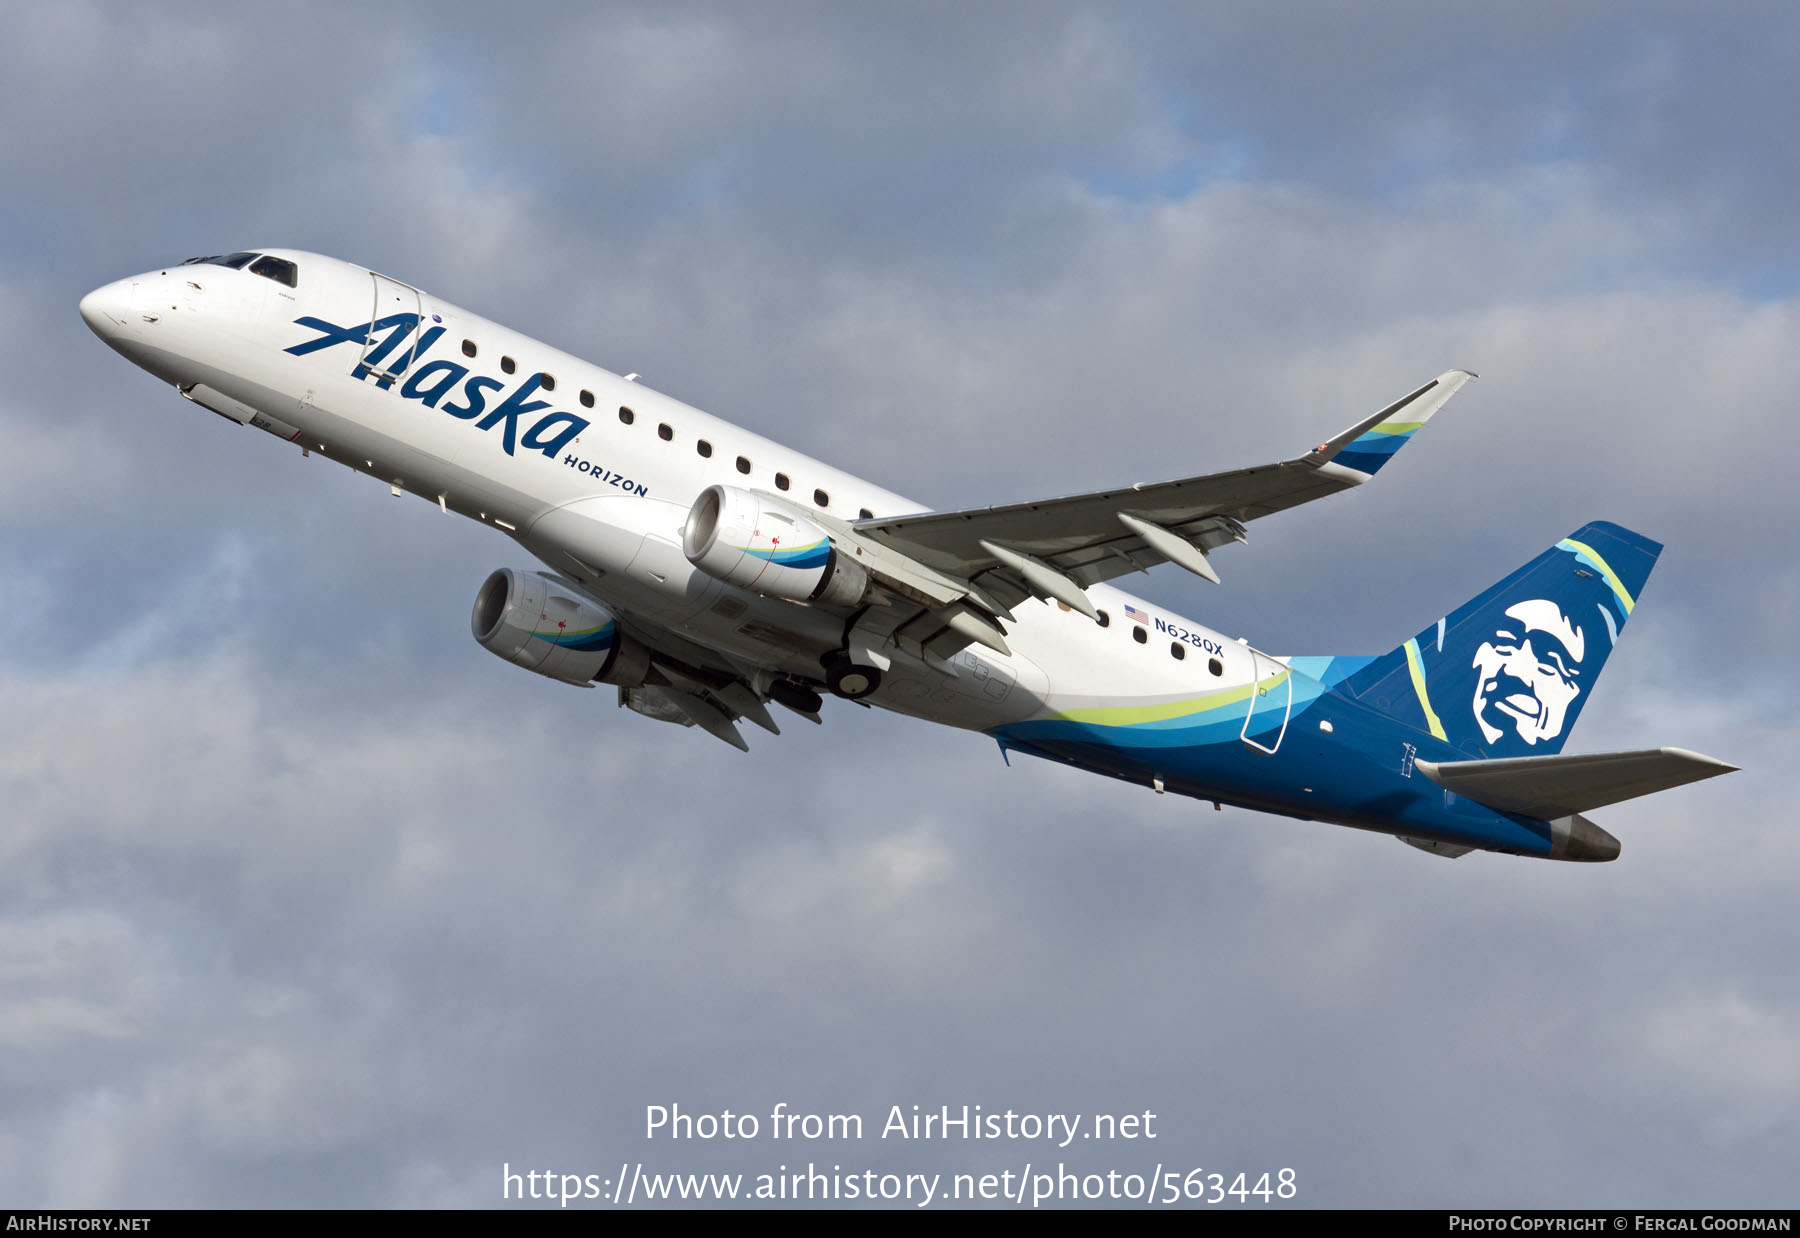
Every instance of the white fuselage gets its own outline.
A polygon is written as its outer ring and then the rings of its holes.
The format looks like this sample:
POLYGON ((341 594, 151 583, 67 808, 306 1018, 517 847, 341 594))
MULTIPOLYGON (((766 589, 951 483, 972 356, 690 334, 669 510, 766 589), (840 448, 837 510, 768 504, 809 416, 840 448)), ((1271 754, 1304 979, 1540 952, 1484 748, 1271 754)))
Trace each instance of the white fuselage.
POLYGON ((743 749, 738 720, 776 730, 767 701, 817 720, 821 690, 995 737, 1000 745, 1163 791, 1385 832, 1451 857, 1475 848, 1569 860, 1610 861, 1620 846, 1580 811, 1651 789, 1712 776, 1732 767, 1676 750, 1565 758, 1558 751, 1575 695, 1530 687, 1531 662, 1512 658, 1517 626, 1552 633, 1591 684, 1610 647, 1577 632, 1568 614, 1617 636, 1661 546, 1606 521, 1589 524, 1418 636, 1381 657, 1273 658, 1099 582, 1084 587, 1009 543, 1007 528, 1050 529, 1030 541, 1102 549, 1131 566, 1171 560, 1212 578, 1204 552, 1249 519, 1367 481, 1470 375, 1452 370, 1295 460, 1122 491, 924 517, 910 500, 367 269, 312 254, 263 249, 205 259, 109 284, 82 299, 82 316, 109 345, 204 407, 507 533, 551 570, 541 575, 497 570, 478 591, 470 628, 490 652, 565 682, 616 684, 622 704, 655 719, 689 724, 743 749), (1095 505, 1150 552, 1140 559, 1075 518, 1095 505), (1130 508, 1151 492, 1184 525, 1185 537, 1130 508), (961 557, 930 542, 946 528, 966 536, 990 558, 961 557), (1537 721, 1497 757, 1488 750, 1519 719, 1537 721), (1469 718, 1455 715, 1476 670, 1469 718), (927 562, 939 551, 962 575, 927 562))
MULTIPOLYGON (((715 483, 762 491, 844 521, 918 512, 920 504, 401 283, 334 259, 286 250, 259 250, 295 265, 294 286, 241 269, 205 264, 174 267, 110 284, 83 300, 83 316, 119 351, 208 407, 509 534, 548 566, 663 642, 686 642, 690 659, 737 670, 756 667, 817 681, 821 657, 843 646, 845 620, 821 610, 740 590, 695 569, 681 550, 682 527, 697 494, 715 483), (333 337, 333 329, 369 328, 367 340, 333 337), (417 325, 378 326, 395 316, 416 315, 417 325)), ((950 725, 980 730, 1066 710, 1172 700, 1251 683, 1275 664, 1245 646, 1104 584, 1088 592, 1109 620, 1103 627, 1055 602, 1026 601, 1007 631, 1011 657, 972 645, 953 659, 957 674, 896 662, 870 702, 950 725)))

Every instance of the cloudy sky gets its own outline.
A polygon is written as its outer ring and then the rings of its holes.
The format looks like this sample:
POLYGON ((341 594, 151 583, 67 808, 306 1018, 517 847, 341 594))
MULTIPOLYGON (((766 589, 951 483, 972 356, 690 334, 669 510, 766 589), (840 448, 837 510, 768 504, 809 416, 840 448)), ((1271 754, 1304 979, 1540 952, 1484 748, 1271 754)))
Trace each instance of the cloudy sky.
POLYGON ((0 42, 0 634, 0 1202, 14 1206, 500 1205, 503 1166, 615 1177, 619 1167, 760 1174, 782 1165, 950 1175, 1043 1169, 1295 1172, 1301 1205, 1795 1206, 1800 1100, 1796 839, 1783 774, 1796 744, 1793 358, 1800 353, 1800 19, 1788 5, 961 5, 465 4, 25 3, 0 42), (1685 746, 1741 763, 1745 772, 1595 814, 1625 845, 1620 862, 1595 868, 1474 855, 1450 863, 1373 835, 1200 805, 996 752, 990 741, 840 704, 745 755, 503 664, 468 639, 467 608, 487 571, 526 559, 494 533, 194 409, 94 340, 74 307, 91 286, 191 255, 267 244, 313 249, 376 267, 937 507, 997 502, 1228 468, 1293 454, 1452 365, 1482 373, 1374 487, 1258 524, 1247 547, 1219 553, 1222 589, 1163 568, 1140 586, 1151 599, 1279 653, 1379 653, 1591 518, 1621 521, 1668 547, 1574 748, 1685 746), (1155 1142, 901 1141, 876 1135, 891 1106, 1157 1116, 1155 1142), (866 1137, 829 1144, 645 1139, 646 1106, 761 1114, 860 1114, 866 1137))

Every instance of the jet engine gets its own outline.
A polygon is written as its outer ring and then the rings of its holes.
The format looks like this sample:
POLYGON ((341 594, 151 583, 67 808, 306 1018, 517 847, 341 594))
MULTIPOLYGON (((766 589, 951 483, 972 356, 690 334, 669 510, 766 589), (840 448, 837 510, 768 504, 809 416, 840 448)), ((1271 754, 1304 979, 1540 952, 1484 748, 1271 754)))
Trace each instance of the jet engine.
POLYGON ((684 524, 683 551, 699 570, 730 584, 775 598, 849 608, 861 604, 869 590, 869 573, 851 557, 840 552, 824 529, 795 510, 748 491, 718 484, 701 493, 684 524))
POLYGON ((649 651, 620 632, 611 612, 543 573, 530 574, 502 568, 491 573, 478 592, 471 618, 472 634, 481 645, 498 656, 540 674, 581 686, 595 680, 627 686, 643 684, 650 665, 649 651))

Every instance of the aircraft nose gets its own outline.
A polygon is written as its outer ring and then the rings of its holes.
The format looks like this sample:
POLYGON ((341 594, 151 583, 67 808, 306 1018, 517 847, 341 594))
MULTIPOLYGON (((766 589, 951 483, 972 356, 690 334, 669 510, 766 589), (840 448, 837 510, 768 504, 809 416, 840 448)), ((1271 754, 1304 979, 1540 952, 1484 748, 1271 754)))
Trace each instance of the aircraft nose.
POLYGON ((81 299, 79 308, 82 316, 90 328, 103 339, 108 339, 117 334, 127 323, 131 292, 131 281, 117 281, 93 290, 81 299))

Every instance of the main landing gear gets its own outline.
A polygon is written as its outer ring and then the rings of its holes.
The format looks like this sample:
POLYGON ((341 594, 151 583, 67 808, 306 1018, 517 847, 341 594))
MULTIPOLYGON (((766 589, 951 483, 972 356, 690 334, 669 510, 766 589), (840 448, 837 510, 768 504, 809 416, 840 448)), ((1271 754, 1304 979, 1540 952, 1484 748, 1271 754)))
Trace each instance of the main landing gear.
POLYGON ((879 687, 881 679, 880 671, 873 667, 854 663, 844 653, 840 652, 822 659, 827 686, 832 693, 848 700, 859 700, 870 695, 879 687))

